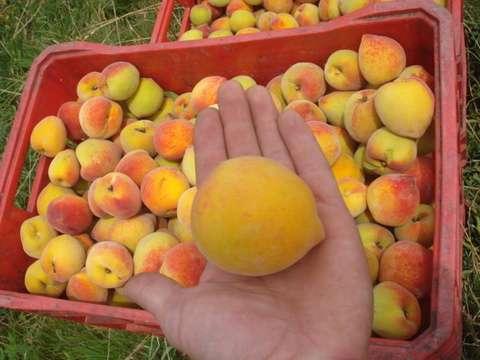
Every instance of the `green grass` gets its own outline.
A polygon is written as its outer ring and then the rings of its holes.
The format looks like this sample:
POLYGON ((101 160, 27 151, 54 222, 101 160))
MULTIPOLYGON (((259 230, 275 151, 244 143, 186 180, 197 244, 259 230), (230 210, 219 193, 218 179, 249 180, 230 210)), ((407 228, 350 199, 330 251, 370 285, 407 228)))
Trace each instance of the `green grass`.
MULTIPOLYGON (((79 40, 121 45, 144 43, 148 42, 159 2, 152 0, 9 0, 0 0, 0 154, 4 147, 27 73, 33 59, 48 45, 68 41, 79 40)), ((151 336, 137 335, 126 332, 89 327, 40 315, 21 313, 0 309, 0 359, 183 359, 181 355, 168 345, 164 339, 151 336)), ((480 0, 466 0, 465 26, 467 33, 469 64, 469 94, 467 111, 468 145, 469 160, 464 172, 465 192, 469 207, 465 232, 463 276, 464 359, 480 359, 480 40, 480 0)), ((25 206, 38 157, 30 153, 26 162, 17 198, 17 205, 25 206)), ((178 10, 173 17, 177 28, 180 17, 178 10)))

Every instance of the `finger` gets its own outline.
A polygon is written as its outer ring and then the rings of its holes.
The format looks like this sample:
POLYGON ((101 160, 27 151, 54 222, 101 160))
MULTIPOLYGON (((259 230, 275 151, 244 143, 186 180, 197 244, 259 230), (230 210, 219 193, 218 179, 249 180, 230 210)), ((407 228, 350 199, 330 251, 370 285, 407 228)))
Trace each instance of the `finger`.
POLYGON ((209 108, 204 110, 198 115, 195 130, 194 143, 196 171, 197 183, 200 184, 216 166, 219 163, 227 159, 225 144, 223 134, 223 130, 218 111, 212 108, 209 108))
POLYGON ((250 88, 247 92, 247 98, 250 104, 250 108, 257 137, 263 156, 270 158, 279 162, 285 166, 293 170, 293 164, 287 149, 280 135, 277 123, 279 114, 273 103, 270 93, 264 87, 258 86, 250 88))
POLYGON ((235 81, 226 81, 220 87, 218 95, 218 102, 221 119, 228 156, 230 158, 248 155, 261 155, 251 117, 249 105, 244 91, 240 85, 235 81))
POLYGON ((290 110, 281 114, 279 120, 279 125, 280 133, 287 147, 297 172, 302 179, 309 185, 314 195, 318 201, 320 216, 332 216, 332 209, 337 208, 345 212, 346 209, 330 168, 320 148, 309 127, 301 118, 298 114, 290 110))
POLYGON ((166 277, 157 273, 142 273, 130 279, 121 291, 121 293, 143 308, 152 313, 161 321, 160 317, 168 311, 172 311, 171 306, 172 299, 175 299, 183 289, 166 277))

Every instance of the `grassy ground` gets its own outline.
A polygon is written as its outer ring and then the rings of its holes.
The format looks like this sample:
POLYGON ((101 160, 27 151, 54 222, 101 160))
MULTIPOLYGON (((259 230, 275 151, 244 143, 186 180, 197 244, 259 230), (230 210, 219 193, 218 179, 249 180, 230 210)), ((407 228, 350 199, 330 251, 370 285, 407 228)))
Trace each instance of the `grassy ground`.
MULTIPOLYGON (((158 3, 154 0, 133 1, 129 0, 0 0, 0 154, 4 147, 26 75, 32 61, 46 46, 64 41, 81 40, 123 45, 148 42, 158 3)), ((0 309, 0 359, 179 359, 183 358, 161 338, 131 334, 119 331, 96 329, 37 315, 19 313, 0 309)), ((468 127, 468 147, 469 161, 465 171, 465 191, 469 207, 465 237, 463 270, 464 286, 464 359, 480 359, 480 134, 480 0, 466 0, 465 24, 468 37, 469 72, 468 127)), ((19 206, 25 206, 37 158, 32 153, 27 160, 17 200, 19 206)))

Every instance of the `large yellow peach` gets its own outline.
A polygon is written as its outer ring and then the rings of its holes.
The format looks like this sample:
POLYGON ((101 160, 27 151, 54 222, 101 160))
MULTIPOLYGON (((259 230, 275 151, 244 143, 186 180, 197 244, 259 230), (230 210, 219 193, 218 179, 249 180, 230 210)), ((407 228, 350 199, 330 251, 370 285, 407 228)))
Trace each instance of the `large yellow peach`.
POLYGON ((49 183, 42 189, 37 198, 36 204, 36 208, 39 215, 46 216, 48 207, 51 202, 57 198, 63 195, 68 194, 74 194, 74 191, 71 189, 49 183))
POLYGON ((319 108, 323 111, 326 116, 328 122, 334 126, 343 127, 344 123, 343 119, 345 107, 347 100, 356 92, 350 91, 333 91, 328 94, 323 96, 319 99, 318 104, 319 108))
POLYGON ((133 259, 134 263, 134 275, 144 272, 158 272, 162 264, 165 254, 169 249, 178 244, 177 238, 168 233, 163 231, 161 232, 153 232, 145 236, 139 241, 135 250, 133 259))
POLYGON ((143 179, 146 174, 158 166, 155 160, 151 158, 149 154, 144 150, 135 150, 130 152, 129 152, 120 160, 115 169, 115 172, 119 172, 129 176, 139 187, 143 179))
POLYGON ((341 153, 341 148, 340 141, 336 132, 333 127, 323 122, 317 121, 311 121, 306 123, 311 129, 316 140, 319 145, 321 150, 327 161, 332 166, 339 157, 341 153))
POLYGON ((108 289, 103 288, 93 283, 88 277, 84 269, 78 273, 74 275, 69 279, 66 290, 66 294, 68 299, 78 301, 98 303, 106 303, 108 296, 108 289))
POLYGON ((141 195, 143 202, 151 212, 157 215, 164 215, 171 216, 176 210, 178 200, 181 194, 189 188, 189 184, 187 179, 180 170, 170 167, 159 167, 146 174, 141 185, 141 195))
POLYGON ((206 265, 206 261, 204 257, 193 243, 180 243, 171 248, 166 252, 160 269, 160 273, 176 282, 183 287, 192 287, 198 284, 201 276, 206 265))
POLYGON ((49 157, 53 157, 65 148, 67 140, 67 130, 62 120, 56 116, 47 116, 38 122, 33 129, 30 138, 30 144, 33 150, 34 150, 40 154, 49 157))
POLYGON ((315 102, 325 93, 326 87, 322 68, 314 63, 301 62, 293 65, 284 73, 281 79, 281 88, 284 99, 289 103, 294 100, 307 100, 315 102))
POLYGON ((53 297, 60 297, 64 291, 66 287, 66 283, 56 281, 49 277, 49 275, 44 272, 40 263, 40 260, 37 260, 28 267, 25 273, 25 277, 24 281, 25 287, 29 293, 37 295, 41 295, 53 297))
POLYGON ((344 49, 342 50, 338 50, 332 53, 328 58, 325 64, 324 70, 325 72, 325 80, 333 89, 346 91, 349 90, 358 90, 362 88, 364 83, 358 64, 358 53, 355 51, 344 49))
POLYGON ((106 84, 104 90, 104 94, 109 98, 116 101, 121 101, 126 100, 134 94, 138 87, 140 80, 140 74, 138 69, 133 64, 122 61, 118 61, 107 66, 102 72, 105 78, 106 84))
POLYGON ((41 266, 44 272, 53 280, 59 282, 67 282, 69 278, 81 270, 85 263, 86 254, 83 246, 76 238, 70 235, 60 235, 50 240, 45 247, 42 252, 40 259, 41 266))
POLYGON ((207 259, 226 271, 243 275, 258 276, 278 272, 290 266, 299 260, 313 247, 323 240, 324 236, 323 226, 316 212, 316 203, 310 188, 295 174, 278 163, 262 157, 245 156, 228 160, 217 166, 198 190, 192 209, 192 226, 194 242, 207 259), (280 232, 278 224, 282 224, 280 232))
POLYGON ((97 139, 87 139, 78 145, 75 150, 76 156, 81 166, 80 173, 82 178, 88 181, 92 181, 109 173, 114 170, 121 157, 121 149, 115 144, 109 140, 97 139))
POLYGON ((368 208, 377 223, 389 226, 399 226, 405 224, 414 214, 419 203, 419 192, 413 176, 402 174, 390 174, 381 176, 373 181, 368 188, 367 197, 368 208))
POLYGON ((373 86, 379 86, 398 77, 405 67, 406 63, 406 55, 402 46, 394 39, 384 36, 370 34, 366 34, 362 36, 359 48, 359 65, 362 76, 373 86))
POLYGON ((343 119, 345 128, 353 139, 361 143, 365 144, 368 140, 374 131, 382 127, 382 123, 376 112, 374 102, 375 94, 375 90, 367 89, 355 93, 346 101, 343 119))
POLYGON ((138 118, 142 118, 151 116, 159 110, 163 102, 164 96, 164 90, 158 85, 154 79, 148 78, 141 78, 139 85, 136 91, 127 101, 129 111, 138 118))
POLYGON ((146 213, 141 215, 135 216, 128 219, 119 219, 111 226, 109 240, 117 242, 128 248, 133 254, 139 241, 147 235, 155 231, 156 221, 156 217, 152 214, 146 213))
POLYGON ((375 96, 374 102, 376 111, 382 122, 386 126, 393 132, 402 136, 418 139, 424 134, 432 121, 434 110, 435 101, 433 93, 423 80, 415 77, 404 79, 399 79, 391 83, 386 84, 379 88, 375 96))
POLYGON ((48 171, 48 175, 50 180, 53 184, 66 187, 70 187, 74 186, 80 177, 80 165, 76 157, 74 150, 70 149, 66 149, 56 154, 49 166, 48 171))
POLYGON ((47 221, 45 217, 39 215, 25 220, 20 227, 20 238, 24 252, 29 256, 37 259, 40 258, 42 252, 48 241, 57 236, 57 232, 55 230, 47 221))
POLYGON ((86 261, 86 273, 91 282, 103 288, 109 289, 123 286, 131 277, 133 273, 133 259, 127 248, 116 242, 110 241, 105 241, 95 244, 89 251, 86 261))

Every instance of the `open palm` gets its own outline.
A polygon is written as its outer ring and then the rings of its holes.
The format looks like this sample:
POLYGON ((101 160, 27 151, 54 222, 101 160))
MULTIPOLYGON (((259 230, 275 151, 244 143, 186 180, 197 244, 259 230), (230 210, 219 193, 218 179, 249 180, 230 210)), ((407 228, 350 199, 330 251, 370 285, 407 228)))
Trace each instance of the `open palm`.
POLYGON ((365 258, 354 222, 344 205, 329 167, 309 128, 296 113, 289 111, 279 115, 267 90, 257 85, 246 92, 235 82, 227 81, 219 89, 219 111, 210 108, 203 111, 197 119, 195 138, 197 177, 199 185, 218 163, 229 158, 246 155, 257 155, 272 158, 293 170, 309 185, 317 201, 318 213, 324 224, 326 239, 296 264, 277 274, 255 278, 228 274, 209 263, 198 286, 193 288, 182 288, 157 273, 142 274, 130 280, 124 291, 126 295, 156 316, 168 340, 176 347, 196 359, 361 359, 366 357, 371 324, 371 285, 365 258))

